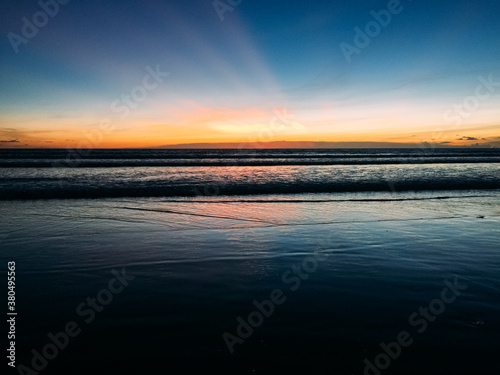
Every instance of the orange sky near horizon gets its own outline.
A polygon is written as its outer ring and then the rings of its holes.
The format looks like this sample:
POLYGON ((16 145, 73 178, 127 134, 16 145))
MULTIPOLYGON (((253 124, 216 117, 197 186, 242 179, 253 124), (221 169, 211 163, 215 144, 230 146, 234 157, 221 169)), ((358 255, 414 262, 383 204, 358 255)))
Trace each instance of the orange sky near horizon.
MULTIPOLYGON (((500 147, 500 82, 497 1, 488 6, 467 2, 452 7, 439 3, 432 3, 432 13, 423 2, 407 2, 408 9, 356 54, 347 57, 341 45, 354 42, 354 28, 369 24, 372 2, 353 2, 348 5, 320 0, 321 6, 310 7, 305 3, 287 4, 276 17, 262 17, 262 9, 273 9, 281 2, 245 3, 222 23, 209 0, 195 5, 184 1, 124 5, 110 1, 106 4, 117 18, 82 19, 81 11, 93 11, 94 3, 70 3, 60 23, 53 22, 28 43, 13 47, 7 40, 0 47, 3 59, 0 71, 0 148, 135 148, 194 143, 257 143, 266 148, 266 142, 278 141, 420 143, 424 142, 455 146, 500 147), (415 33, 415 19, 420 19, 422 27, 415 33), (471 13, 480 18, 462 16, 471 13)), ((11 3, 0 26, 5 34, 18 29, 22 17, 39 11, 38 4, 11 3)))
POLYGON ((473 123, 462 118, 459 122, 437 125, 421 125, 428 123, 439 123, 439 112, 418 118, 404 115, 412 111, 408 108, 394 108, 385 111, 379 108, 340 109, 334 106, 318 110, 292 110, 281 108, 264 110, 253 107, 236 109, 228 108, 211 108, 196 106, 190 103, 187 107, 174 109, 170 108, 151 114, 121 119, 117 116, 58 118, 52 118, 48 114, 45 119, 30 115, 4 116, 0 121, 2 148, 24 147, 33 148, 145 148, 188 143, 256 143, 265 148, 267 142, 285 141, 342 142, 383 142, 416 144, 426 142, 454 146, 463 146, 486 143, 496 147, 500 138, 499 127, 494 123, 495 114, 486 112, 481 117, 483 123, 473 123))

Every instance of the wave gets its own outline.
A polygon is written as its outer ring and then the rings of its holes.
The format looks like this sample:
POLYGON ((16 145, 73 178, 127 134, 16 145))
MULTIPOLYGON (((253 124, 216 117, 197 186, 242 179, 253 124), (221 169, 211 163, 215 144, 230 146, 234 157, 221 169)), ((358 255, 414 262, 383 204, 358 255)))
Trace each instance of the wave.
POLYGON ((430 164, 471 163, 500 163, 500 149, 305 149, 301 150, 289 149, 267 150, 263 149, 251 150, 160 150, 156 149, 98 150, 87 150, 79 153, 71 150, 51 149, 28 149, 14 150, 0 149, 0 168, 49 168, 53 167, 86 168, 139 167, 204 167, 252 166, 337 165, 430 164))
POLYGON ((375 158, 363 159, 359 158, 345 159, 303 159, 268 160, 264 159, 256 160, 205 160, 188 161, 184 160, 175 161, 155 160, 109 160, 69 162, 36 160, 26 161, 0 161, 0 168, 66 168, 70 167, 75 168, 111 168, 134 167, 219 167, 242 166, 296 166, 343 165, 381 165, 404 164, 446 164, 469 163, 500 163, 500 157, 492 158, 477 157, 471 158, 455 158, 448 157, 444 158, 420 158, 416 159, 404 158, 375 158))
POLYGON ((500 161, 500 149, 470 149, 434 150, 425 154, 420 150, 394 149, 343 150, 208 150, 95 150, 84 158, 60 162, 68 150, 0 150, 0 199, 56 199, 79 198, 146 197, 183 197, 223 195, 231 196, 382 191, 469 190, 500 189, 499 165, 500 161))
POLYGON ((272 195, 318 193, 364 192, 394 192, 427 191, 478 190, 500 189, 500 179, 486 181, 482 180, 474 181, 442 181, 438 180, 428 181, 412 181, 390 182, 386 181, 350 183, 346 182, 297 184, 291 183, 270 183, 255 185, 233 183, 221 185, 214 184, 210 185, 191 185, 142 186, 132 183, 128 186, 118 187, 111 187, 79 186, 40 188, 27 187, 14 189, 0 189, 0 200, 39 199, 79 199, 157 197, 203 197, 226 196, 272 195))

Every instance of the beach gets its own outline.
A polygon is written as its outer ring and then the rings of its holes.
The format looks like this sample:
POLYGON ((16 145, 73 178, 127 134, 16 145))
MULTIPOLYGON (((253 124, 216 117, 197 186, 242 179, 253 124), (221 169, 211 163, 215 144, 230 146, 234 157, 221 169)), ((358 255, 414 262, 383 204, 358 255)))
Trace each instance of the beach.
POLYGON ((0 2, 0 57, 0 254, 4 309, 3 375, 25 375, 268 374, 299 375, 500 375, 500 0, 426 1, 401 0, 371 1, 246 1, 240 0, 96 1, 36 0, 0 2))
MULTIPOLYGON (((33 200, 9 200, 1 202, 2 263, 16 262, 17 329, 16 342, 17 363, 33 369, 34 350, 40 353, 52 342, 48 333, 65 332, 68 323, 74 323, 53 360, 45 358, 44 373, 118 373, 134 369, 139 373, 161 366, 167 372, 178 373, 178 369, 214 370, 220 373, 249 373, 294 372, 348 374, 443 374, 496 374, 500 369, 496 356, 500 327, 499 314, 499 189, 482 190, 333 193, 267 195, 33 200)), ((35 365, 44 366, 44 360, 39 358, 35 365)))

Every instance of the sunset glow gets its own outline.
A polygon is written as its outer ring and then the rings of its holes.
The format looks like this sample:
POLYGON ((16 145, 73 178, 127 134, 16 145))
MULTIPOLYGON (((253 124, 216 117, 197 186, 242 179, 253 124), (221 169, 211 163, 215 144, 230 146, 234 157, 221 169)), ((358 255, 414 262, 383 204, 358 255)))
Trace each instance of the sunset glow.
MULTIPOLYGON (((500 93, 499 46, 492 38, 480 38, 481 33, 499 27, 491 9, 499 6, 497 2, 470 10, 470 2, 459 2, 445 29, 437 20, 450 8, 434 3, 430 15, 423 3, 401 2, 388 25, 362 49, 355 47, 356 31, 374 19, 372 12, 384 12, 385 2, 375 7, 367 3, 343 9, 322 0, 305 15, 289 2, 273 2, 269 9, 281 12, 279 23, 267 17, 257 5, 246 2, 225 13, 222 22, 211 2, 195 1, 196 5, 177 2, 122 6, 114 2, 90 6, 69 3, 61 7, 58 14, 27 43, 15 45, 9 37, 2 40, 2 100, 0 106, 0 147, 33 147, 90 148, 153 147, 190 143, 259 142, 264 149, 267 142, 285 141, 435 143, 444 146, 482 145, 496 148, 500 143, 500 93), (89 29, 85 20, 93 13, 110 16, 105 22, 89 29), (354 46, 358 52, 346 55, 341 44, 354 46), (279 26, 286 23, 292 27, 287 38, 279 26), (128 26, 130 19, 136 24, 133 33, 128 26), (418 27, 420 33, 410 34, 409 28, 418 27), (411 40, 401 37, 412 34, 411 40)), ((10 7, 2 16, 2 34, 21 34, 24 18, 38 11, 38 4, 10 7)))

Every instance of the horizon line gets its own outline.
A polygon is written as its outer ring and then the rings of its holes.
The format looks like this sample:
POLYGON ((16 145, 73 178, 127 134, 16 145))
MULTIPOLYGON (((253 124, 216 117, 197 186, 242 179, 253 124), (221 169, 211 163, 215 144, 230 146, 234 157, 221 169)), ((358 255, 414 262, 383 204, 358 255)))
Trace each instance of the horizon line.
MULTIPOLYGON (((444 149, 459 148, 500 148, 500 142, 478 143, 466 145, 453 145, 448 142, 444 143, 435 143, 426 141, 417 143, 364 141, 344 142, 312 141, 271 141, 269 142, 207 142, 185 143, 172 144, 153 146, 127 147, 93 147, 92 149, 160 149, 375 149, 379 148, 386 149, 413 149, 440 148, 444 149)), ((10 147, 3 147, 0 145, 0 150, 27 149, 74 149, 67 147, 30 147, 26 145, 10 147)))

